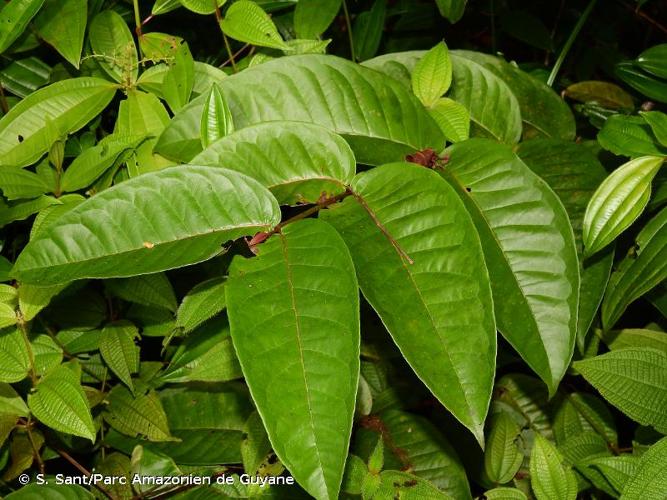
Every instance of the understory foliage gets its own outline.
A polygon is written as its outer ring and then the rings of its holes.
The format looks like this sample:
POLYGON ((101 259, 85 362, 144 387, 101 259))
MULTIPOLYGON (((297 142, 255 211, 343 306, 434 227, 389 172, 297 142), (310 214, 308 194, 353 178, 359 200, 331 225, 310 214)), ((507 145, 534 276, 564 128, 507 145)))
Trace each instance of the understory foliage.
POLYGON ((7 500, 108 498, 529 499, 620 498, 642 500, 667 498, 667 168, 667 22, 660 0, 589 2, 350 0, 9 0, 0 4, 0 489, 7 500), (210 477, 215 485, 142 483, 141 478, 210 477), (108 479, 91 485, 58 484, 93 473, 108 479))

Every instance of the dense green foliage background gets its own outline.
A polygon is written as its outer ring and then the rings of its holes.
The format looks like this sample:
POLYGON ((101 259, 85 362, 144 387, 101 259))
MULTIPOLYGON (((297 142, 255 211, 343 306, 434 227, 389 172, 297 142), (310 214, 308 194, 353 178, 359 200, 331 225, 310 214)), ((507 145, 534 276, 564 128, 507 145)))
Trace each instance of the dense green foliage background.
POLYGON ((660 0, 555 1, 495 0, 256 0, 8 0, 0 5, 0 495, 9 498, 240 498, 487 499, 667 498, 667 147, 667 16, 660 0), (139 484, 136 477, 230 478, 216 486, 139 484), (95 475, 129 478, 127 484, 61 485, 56 478, 95 475), (294 485, 247 484, 251 478, 294 478, 294 485))

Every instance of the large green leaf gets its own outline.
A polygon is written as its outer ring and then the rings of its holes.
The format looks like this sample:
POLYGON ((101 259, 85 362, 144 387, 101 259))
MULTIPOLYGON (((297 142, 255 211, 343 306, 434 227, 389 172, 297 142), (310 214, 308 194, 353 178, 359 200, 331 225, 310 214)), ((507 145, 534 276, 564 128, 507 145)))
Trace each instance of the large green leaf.
POLYGON ((530 463, 531 485, 537 500, 574 500, 577 495, 577 484, 574 472, 562 463, 563 459, 554 445, 540 435, 536 433, 530 463))
POLYGON ((30 21, 37 13, 44 3, 44 0, 14 0, 4 4, 0 10, 0 53, 5 52, 9 47, 23 32, 30 21))
POLYGON ((252 259, 236 258, 232 264, 226 290, 232 337, 246 380, 277 455, 301 485, 317 499, 338 499, 351 430, 359 372, 359 318, 358 287, 351 258, 340 236, 327 224, 321 221, 305 220, 290 225, 258 247, 258 256, 252 259), (271 381, 271 391, 266 390, 267 379, 271 381))
POLYGON ((667 333, 660 331, 656 331, 648 329, 624 329, 620 330, 603 332, 602 339, 611 351, 631 347, 650 347, 667 353, 667 333))
POLYGON ((575 362, 573 367, 611 403, 632 419, 644 425, 650 425, 663 434, 667 431, 667 414, 664 410, 667 406, 667 353, 650 348, 628 348, 614 351, 598 356, 575 362))
POLYGON ((133 391, 133 387, 131 375, 139 370, 139 349, 135 342, 139 335, 136 327, 127 321, 122 321, 107 325, 102 332, 99 348, 103 359, 115 375, 133 391))
POLYGON ((164 273, 155 273, 127 278, 113 279, 105 281, 106 288, 114 295, 128 301, 146 306, 166 309, 174 313, 177 308, 177 303, 174 291, 169 280, 164 273))
POLYGON ((618 320, 629 304, 655 287, 667 278, 667 208, 665 208, 649 221, 636 238, 636 244, 629 254, 620 264, 617 271, 613 273, 602 305, 602 321, 605 329, 611 328, 618 320))
POLYGON ((613 251, 607 251, 591 259, 583 260, 583 234, 582 229, 585 210, 591 197, 607 174, 604 168, 588 148, 579 144, 557 140, 533 140, 521 144, 517 151, 518 156, 555 191, 566 208, 574 233, 580 264, 581 279, 577 331, 577 340, 579 348, 583 350, 585 338, 601 302, 610 273, 613 261, 613 251))
POLYGON ((16 105, 0 120, 0 166, 8 165, 22 167, 34 163, 49 150, 52 144, 51 130, 56 129, 60 135, 77 131, 92 119, 101 113, 116 93, 116 86, 97 78, 82 77, 60 81, 31 94, 16 105))
MULTIPOLYGON (((515 143, 519 141, 522 132, 521 113, 518 101, 511 89, 500 77, 480 63, 465 56, 473 53, 450 51, 453 69, 453 83, 448 97, 462 104, 468 109, 473 126, 473 135, 492 138, 502 142, 515 143)), ((425 53, 420 51, 412 51, 381 56, 363 63, 367 66, 387 74, 402 81, 406 86, 410 86, 410 75, 418 62, 425 53)))
POLYGON ((294 27, 298 38, 307 39, 319 37, 332 23, 341 7, 342 0, 299 0, 294 11, 294 27))
POLYGON ((631 157, 635 157, 651 155, 656 156, 663 156, 667 155, 667 148, 659 146, 655 141, 650 127, 643 118, 636 116, 628 116, 620 114, 615 114, 607 119, 599 133, 597 138, 600 145, 614 154, 631 157))
POLYGON ((220 22, 220 26, 224 33, 230 37, 245 43, 259 46, 285 50, 289 48, 280 35, 275 25, 271 19, 262 8, 253 1, 245 0, 239 0, 231 5, 227 11, 224 19, 220 22))
POLYGON ((347 243, 353 256, 363 294, 377 312, 411 367, 436 397, 483 443, 482 429, 490 399, 496 354, 495 329, 489 280, 479 239, 468 214, 454 190, 433 171, 412 164, 396 163, 359 174, 352 182, 354 196, 322 215, 337 228, 347 243))
POLYGON ((657 111, 649 111, 647 112, 639 112, 643 119, 647 122, 656 138, 661 145, 667 147, 667 114, 657 111))
POLYGON ((268 122, 245 128, 214 143, 192 160, 192 164, 224 167, 246 173, 271 190, 281 204, 312 203, 317 202, 324 193, 329 196, 342 193, 353 178, 356 166, 354 156, 349 146, 341 137, 318 125, 293 122, 268 122))
MULTIPOLYGON (((319 124, 344 136, 352 147, 359 162, 378 165, 388 161, 401 160, 407 154, 430 147, 440 151, 444 144, 444 139, 436 125, 410 90, 376 72, 336 57, 319 55, 305 55, 279 59, 246 70, 223 80, 220 84, 231 110, 237 130, 263 121, 290 120, 319 124)), ((159 140, 156 149, 165 156, 187 162, 201 151, 200 134, 200 122, 206 97, 198 97, 176 115, 159 140)))
POLYGON ((5 89, 19 97, 24 98, 49 82, 50 75, 52 68, 36 57, 30 57, 13 61, 7 66, 0 70, 0 83, 5 89))
POLYGON ((11 327, 0 330, 0 382, 14 383, 23 380, 28 374, 30 367, 30 361, 25 342, 20 331, 16 327, 11 327))
POLYGON ((667 492, 667 474, 665 474, 665 463, 667 463, 667 437, 665 437, 650 447, 648 451, 642 456, 639 462, 635 473, 626 484, 621 497, 624 500, 645 500, 663 497, 667 492))
POLYGON ((552 395, 566 370, 573 352, 576 333, 579 284, 579 267, 572 229, 566 212, 558 198, 543 180, 538 177, 506 146, 482 139, 475 139, 452 145, 447 151, 449 160, 441 174, 454 186, 468 208, 482 241, 494 296, 494 307, 499 330, 533 370, 546 382, 552 395))
POLYGON ((173 439, 170 433, 167 418, 157 393, 152 390, 140 391, 135 397, 125 386, 118 384, 107 395, 108 404, 104 412, 104 419, 114 428, 120 432, 131 437, 141 436, 150 441, 172 441, 173 439))
POLYGON ((660 44, 649 48, 639 55, 636 60, 637 65, 644 70, 657 76, 663 78, 667 78, 667 44, 660 44))
POLYGON ((639 217, 648 203, 651 193, 651 183, 664 161, 662 157, 647 156, 634 159, 621 166, 604 180, 590 199, 583 222, 583 240, 585 252, 588 256, 592 255, 605 247, 613 241, 639 217))
POLYGON ((667 83, 662 80, 656 78, 640 69, 638 65, 633 61, 618 63, 615 67, 615 75, 636 90, 649 98, 663 103, 667 103, 667 83))
POLYGON ((387 0, 375 0, 369 10, 359 13, 354 21, 352 32, 356 60, 361 61, 366 60, 374 56, 378 52, 384 29, 387 4, 387 0))
POLYGON ((85 201, 62 216, 57 225, 52 225, 27 245, 15 264, 14 273, 19 280, 42 285, 55 284, 87 277, 120 277, 157 272, 207 260, 221 251, 221 245, 226 241, 272 229, 279 221, 280 215, 277 203, 267 190, 251 178, 231 170, 194 166, 179 166, 128 180, 85 201))
POLYGON ((41 38, 51 45, 71 64, 78 69, 82 51, 87 21, 87 0, 46 0, 44 6, 35 20, 35 26, 41 38))
POLYGON ((96 433, 88 403, 80 383, 80 367, 76 365, 60 365, 42 378, 36 386, 34 392, 28 395, 28 406, 36 418, 46 425, 56 430, 86 438, 94 442, 96 433))
POLYGON ((112 10, 104 10, 95 16, 89 25, 89 39, 96 60, 106 73, 117 82, 128 86, 136 82, 139 68, 137 49, 131 33, 124 19, 116 12, 112 10))

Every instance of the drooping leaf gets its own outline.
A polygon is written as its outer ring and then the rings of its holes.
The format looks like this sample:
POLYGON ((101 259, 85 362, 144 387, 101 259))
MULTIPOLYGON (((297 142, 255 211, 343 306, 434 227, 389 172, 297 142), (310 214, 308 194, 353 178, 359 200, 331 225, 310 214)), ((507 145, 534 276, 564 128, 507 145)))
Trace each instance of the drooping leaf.
POLYGON ((321 221, 305 220, 288 226, 258 247, 258 257, 250 259, 236 257, 232 264, 226 291, 232 338, 247 383, 276 453, 298 482, 315 498, 337 498, 342 478, 351 430, 359 370, 359 320, 358 289, 352 261, 342 239, 329 225, 321 221), (263 390, 267 379, 272 379, 273 391, 263 390), (300 429, 298 436, 293 433, 294 425, 300 429), (262 285, 268 282, 273 283, 271 288, 262 285))
POLYGON ((205 15, 211 14, 215 12, 216 8, 214 7, 219 7, 223 6, 226 2, 226 0, 177 0, 181 5, 189 10, 198 14, 205 15))
POLYGON ((441 15, 446 18, 449 22, 454 23, 458 22, 461 18, 463 16, 467 0, 435 0, 441 15))
POLYGON ((574 500, 577 495, 577 484, 574 472, 562 463, 562 457, 553 444, 539 434, 536 433, 530 463, 531 485, 537 500, 574 500))
POLYGON ((610 352, 599 356, 575 362, 572 366, 592 385, 601 393, 604 398, 634 420, 644 425, 650 425, 663 434, 667 428, 667 415, 664 410, 667 405, 667 356, 664 352, 649 348, 628 348, 610 352))
POLYGON ((456 188, 470 212, 482 242, 494 295, 494 305, 498 329, 534 371, 544 380, 552 394, 566 371, 573 351, 576 333, 579 286, 579 267, 573 233, 566 213, 560 201, 547 184, 533 173, 508 147, 486 140, 478 139, 456 144, 445 150, 450 159, 440 174, 456 188))
POLYGON ((579 257, 581 278, 577 327, 577 341, 579 349, 583 352, 586 335, 600 305, 613 263, 613 251, 603 252, 593 259, 583 260, 583 233, 582 228, 585 211, 591 196, 606 177, 607 172, 594 155, 584 145, 558 140, 539 140, 535 139, 521 144, 517 151, 520 158, 554 190, 567 210, 574 233, 575 241, 579 257))
POLYGON ((617 85, 609 82, 601 81, 581 81, 573 84, 567 87, 565 93, 569 98, 585 103, 594 102, 607 108, 623 110, 632 110, 634 107, 634 102, 631 95, 617 85))
POLYGON ((80 61, 87 21, 87 0, 46 0, 43 7, 35 20, 35 27, 40 37, 52 46, 71 64, 78 69, 80 61))
POLYGON ((517 444, 521 430, 514 420, 510 417, 508 413, 500 412, 496 417, 491 420, 491 428, 484 453, 484 469, 489 479, 495 484, 504 484, 510 482, 519 469, 523 461, 524 456, 517 444))
POLYGON ((33 415, 40 421, 49 427, 62 432, 86 438, 94 443, 96 433, 88 403, 80 384, 80 368, 77 363, 73 365, 61 365, 53 369, 38 382, 33 393, 28 395, 28 405, 33 415))
POLYGON ((178 309, 176 317, 176 326, 183 329, 186 334, 192 331, 200 325, 220 312, 226 307, 225 284, 226 280, 223 278, 214 278, 200 283, 187 293, 178 309))
POLYGON ((144 393, 137 390, 138 394, 134 395, 123 385, 116 385, 107 396, 108 403, 103 414, 105 420, 115 429, 122 433, 132 437, 139 435, 150 441, 173 441, 165 413, 157 393, 151 389, 144 393))
POLYGON ((177 303, 173 288, 167 276, 163 273, 151 274, 126 278, 107 280, 105 284, 107 288, 112 294, 121 298, 127 301, 151 307, 163 308, 175 313, 177 307, 177 303))
MULTIPOLYGON (((442 134, 410 90, 376 72, 336 57, 319 55, 303 55, 276 60, 249 69, 223 80, 220 85, 229 104, 237 130, 262 122, 281 120, 289 120, 319 124, 345 137, 354 151, 358 162, 376 165, 391 161, 402 160, 406 155, 429 147, 440 151, 445 143, 442 134), (265 84, 271 82, 270 88, 265 84)), ((176 115, 159 140, 156 149, 167 157, 187 162, 201 151, 200 124, 205 98, 201 97, 194 100, 176 115)))
POLYGON ((637 470, 623 489, 621 498, 624 500, 641 500, 653 498, 659 498, 667 493, 667 478, 664 467, 667 456, 667 437, 665 437, 650 447, 647 452, 643 454, 637 466, 637 470))
POLYGON ((482 428, 490 398, 495 356, 495 328, 488 276, 479 240, 470 217, 453 189, 432 171, 412 164, 396 163, 359 174, 352 182, 353 197, 321 215, 338 229, 352 252, 363 294, 377 312, 407 361, 432 393, 483 443, 482 428))
POLYGON ((0 53, 5 52, 14 41, 21 36, 30 21, 37 13, 43 5, 44 0, 14 0, 9 3, 4 5, 0 12, 0 53))
POLYGON ((428 51, 424 55, 416 64, 412 74, 412 89, 415 94, 425 106, 432 107, 449 88, 452 81, 452 65, 448 49, 445 43, 441 42, 428 51))
POLYGON ((345 140, 321 126, 294 122, 268 122, 245 128, 214 143, 192 160, 192 164, 224 167, 246 173, 257 180, 271 191, 281 204, 316 203, 323 195, 332 196, 344 192, 354 175, 356 166, 354 155, 345 140))
POLYGON ((294 26, 297 37, 307 39, 318 38, 332 23, 341 7, 342 0, 300 0, 297 4, 294 13, 294 26))
POLYGON ((29 357, 24 340, 20 331, 16 327, 11 327, 0 330, 0 382, 13 383, 23 380, 28 374, 30 367, 29 357))
POLYGON ((663 78, 667 78, 667 44, 659 44, 647 49, 638 56, 636 60, 637 65, 642 69, 656 76, 663 78))
POLYGON ((194 61, 187 42, 181 40, 177 48, 174 52, 173 57, 169 64, 169 69, 164 76, 162 87, 162 92, 172 112, 176 112, 189 102, 194 83, 194 61))
POLYGON ((234 132, 233 118, 219 86, 215 84, 211 86, 202 116, 201 123, 201 140, 204 151, 210 145, 220 139, 234 132))
POLYGON ((439 126, 442 132, 448 141, 454 143, 463 141, 469 139, 471 121, 469 113, 465 106, 451 99, 445 97, 437 100, 433 106, 428 110, 429 114, 439 126))
POLYGON ((137 50, 133 37, 125 21, 115 10, 104 10, 95 16, 92 20, 89 27, 89 37, 94 56, 99 64, 110 77, 119 83, 130 85, 136 82, 139 68, 137 50))
POLYGON ((194 166, 182 166, 149 174, 124 182, 85 201, 62 216, 58 225, 51 226, 27 245, 17 260, 14 270, 16 277, 25 282, 45 285, 61 283, 87 277, 120 277, 157 272, 207 260, 221 251, 221 245, 226 241, 272 229, 279 222, 279 211, 277 203, 267 190, 251 178, 229 170, 194 166), (250 206, 245 200, 249 197, 256 201, 250 206), (80 244, 69 244, 73 236, 80 244))
POLYGON ((22 167, 34 163, 49 150, 52 144, 48 127, 54 127, 61 135, 77 131, 102 111, 115 95, 116 87, 108 82, 97 78, 81 77, 60 81, 31 94, 16 105, 0 120, 0 166, 11 166, 22 167))
POLYGON ((111 323, 105 327, 102 332, 99 346, 102 357, 113 373, 126 385, 132 390, 134 389, 131 376, 139 370, 139 349, 135 343, 135 339, 139 337, 136 327, 129 322, 125 321, 111 323))
POLYGON ((370 10, 362 12, 355 19, 352 33, 354 42, 355 56, 357 60, 362 61, 369 59, 375 55, 379 48, 382 37, 386 13, 386 0, 375 0, 370 10))
POLYGON ((290 50, 281 37, 275 25, 271 19, 261 7, 254 2, 247 0, 239 0, 230 6, 226 13, 225 17, 220 23, 220 27, 226 35, 239 41, 259 46, 285 50, 290 50))

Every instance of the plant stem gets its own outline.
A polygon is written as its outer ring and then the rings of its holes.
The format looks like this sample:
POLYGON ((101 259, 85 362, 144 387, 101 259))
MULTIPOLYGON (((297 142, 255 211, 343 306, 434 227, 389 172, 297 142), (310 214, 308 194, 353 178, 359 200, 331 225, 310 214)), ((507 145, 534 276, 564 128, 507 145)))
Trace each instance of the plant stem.
POLYGON ((212 0, 214 4, 215 8, 215 13, 216 21, 220 30, 222 34, 225 46, 228 56, 228 61, 231 63, 234 73, 238 73, 238 70, 235 59, 235 55, 232 51, 230 43, 228 38, 224 32, 221 25, 221 21, 223 20, 220 9, 216 0, 212 0))
POLYGON ((34 457, 38 464, 38 467, 41 474, 45 474, 45 466, 41 456, 35 442, 31 431, 32 423, 29 419, 25 427, 29 441, 30 441, 33 452, 34 457))
POLYGON ((565 59, 575 40, 591 13, 597 1, 598 0, 590 0, 590 1, 586 8, 582 14, 570 35, 566 41, 552 69, 547 81, 547 85, 553 86, 557 75, 565 59))
POLYGON ((141 47, 141 38, 143 34, 142 31, 142 24, 139 7, 138 0, 133 0, 133 4, 135 23, 135 32, 138 39, 137 50, 138 48, 139 58, 141 61, 143 58, 141 47))
POLYGON ((352 61, 356 62, 356 57, 354 45, 354 41, 353 37, 351 20, 348 9, 346 0, 342 2, 345 19, 347 29, 350 48, 351 56, 352 61))
MULTIPOLYGON (((91 472, 89 471, 78 462, 65 451, 60 449, 54 449, 58 454, 72 465, 79 471, 87 477, 91 476, 91 472)), ((94 486, 109 499, 114 500, 115 498, 111 493, 102 486, 96 483, 92 486, 94 486)))

